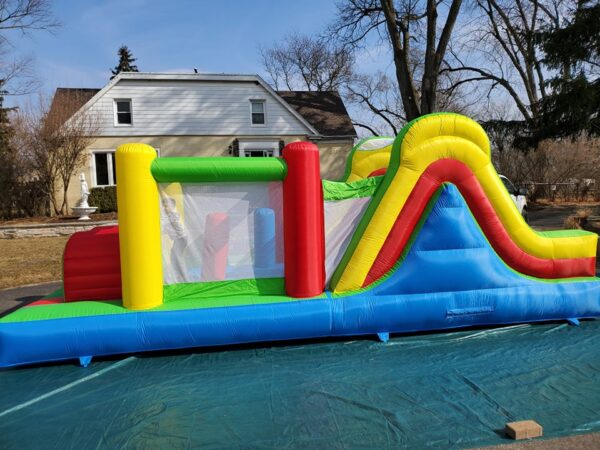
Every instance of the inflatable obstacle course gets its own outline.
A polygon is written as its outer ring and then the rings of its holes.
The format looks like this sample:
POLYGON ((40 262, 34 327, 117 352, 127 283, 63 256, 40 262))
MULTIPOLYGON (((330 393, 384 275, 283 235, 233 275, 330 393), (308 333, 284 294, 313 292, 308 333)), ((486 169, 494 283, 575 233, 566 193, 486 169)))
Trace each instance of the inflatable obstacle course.
POLYGON ((409 123, 391 143, 389 137, 361 142, 350 155, 344 182, 320 181, 318 149, 311 143, 292 143, 284 149, 282 158, 157 158, 153 148, 138 143, 121 146, 117 151, 119 226, 73 235, 65 251, 64 297, 25 307, 0 319, 0 366, 7 366, 133 352, 333 336, 374 335, 488 325, 599 317, 600 313, 600 280, 594 277, 597 235, 580 231, 534 232, 522 219, 491 164, 488 138, 479 124, 457 114, 433 114, 409 123))

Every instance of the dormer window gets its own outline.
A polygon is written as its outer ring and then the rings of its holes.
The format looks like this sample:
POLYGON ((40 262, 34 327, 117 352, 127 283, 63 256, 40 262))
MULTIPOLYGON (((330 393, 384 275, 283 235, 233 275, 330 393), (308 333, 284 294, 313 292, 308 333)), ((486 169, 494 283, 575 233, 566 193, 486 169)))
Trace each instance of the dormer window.
POLYGON ((265 100, 250 100, 251 106, 251 125, 265 125, 266 121, 265 120, 265 100))
POLYGON ((115 122, 115 126, 123 126, 132 125, 132 104, 131 99, 114 99, 115 122))

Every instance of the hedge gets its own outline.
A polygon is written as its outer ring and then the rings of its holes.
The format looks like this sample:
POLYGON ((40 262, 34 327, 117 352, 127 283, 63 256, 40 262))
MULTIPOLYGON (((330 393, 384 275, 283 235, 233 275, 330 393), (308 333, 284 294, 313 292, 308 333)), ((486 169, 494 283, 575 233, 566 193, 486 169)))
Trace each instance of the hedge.
POLYGON ((117 212, 116 186, 108 186, 104 187, 95 187, 90 190, 90 194, 88 198, 88 202, 90 206, 94 206, 98 208, 97 212, 102 213, 113 212, 117 212))

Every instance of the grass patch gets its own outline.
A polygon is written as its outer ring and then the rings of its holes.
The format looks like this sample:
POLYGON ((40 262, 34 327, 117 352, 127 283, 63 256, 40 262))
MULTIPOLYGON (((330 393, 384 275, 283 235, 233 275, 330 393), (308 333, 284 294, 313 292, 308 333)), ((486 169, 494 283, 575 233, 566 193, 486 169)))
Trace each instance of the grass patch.
POLYGON ((48 237, 13 239, 0 239, 0 285, 0 289, 14 287, 29 284, 53 281, 62 279, 62 257, 68 236, 48 237))

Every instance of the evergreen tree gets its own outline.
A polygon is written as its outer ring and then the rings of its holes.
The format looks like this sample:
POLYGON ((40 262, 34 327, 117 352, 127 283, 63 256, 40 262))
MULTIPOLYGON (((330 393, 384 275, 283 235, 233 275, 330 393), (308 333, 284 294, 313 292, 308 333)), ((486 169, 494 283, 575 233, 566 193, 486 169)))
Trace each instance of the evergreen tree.
POLYGON ((573 137, 585 131, 591 135, 600 135, 600 78, 598 72, 600 65, 600 3, 594 1, 580 0, 571 21, 563 27, 545 31, 538 34, 537 39, 540 46, 545 55, 544 62, 549 68, 557 70, 559 74, 547 82, 553 92, 541 103, 542 111, 541 122, 533 134, 534 141, 555 137, 573 137))
POLYGON ((4 108, 4 97, 7 93, 4 87, 4 80, 0 80, 0 191, 3 193, 0 197, 0 216, 5 217, 11 217, 13 213, 13 206, 12 201, 17 177, 15 161, 15 154, 13 150, 12 142, 13 130, 9 118, 9 112, 11 108, 4 108))
POLYGON ((118 74, 122 72, 137 72, 139 71, 137 66, 133 64, 136 60, 127 46, 123 45, 118 50, 119 61, 117 66, 113 69, 111 69, 113 76, 111 79, 118 74))
POLYGON ((12 135, 12 129, 10 125, 9 116, 8 117, 9 111, 13 108, 4 108, 4 97, 8 92, 2 88, 4 81, 0 79, 0 149, 4 150, 9 147, 10 143, 10 139, 12 135))

